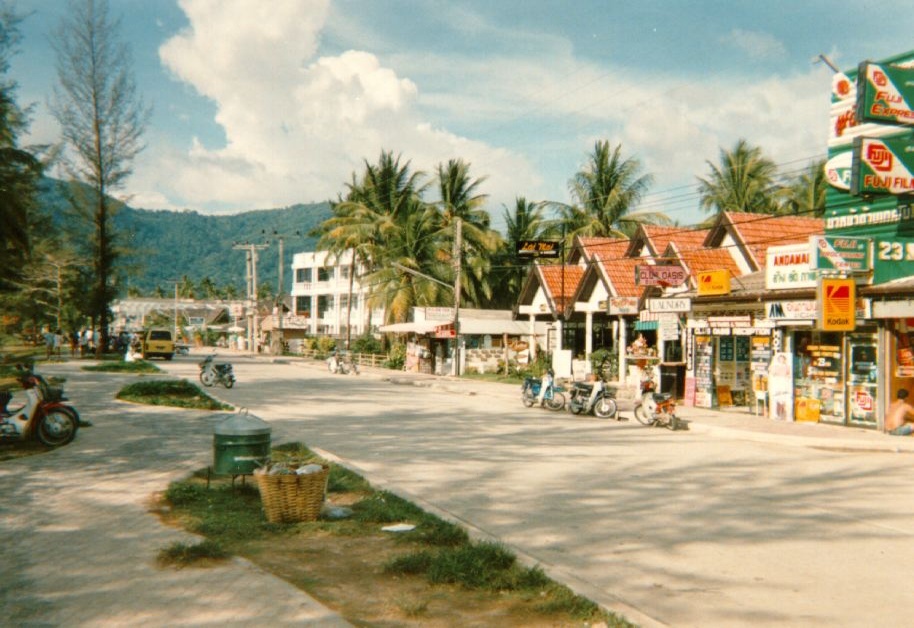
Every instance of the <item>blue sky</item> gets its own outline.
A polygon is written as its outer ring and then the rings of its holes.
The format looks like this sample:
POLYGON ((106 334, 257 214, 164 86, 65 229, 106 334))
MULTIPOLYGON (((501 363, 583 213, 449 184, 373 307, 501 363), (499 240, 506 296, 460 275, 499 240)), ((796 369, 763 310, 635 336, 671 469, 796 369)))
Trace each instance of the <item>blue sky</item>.
MULTIPOLYGON (((375 162, 381 150, 392 150, 418 170, 432 172, 437 164, 458 157, 470 162, 472 176, 486 178, 481 188, 497 221, 515 197, 568 202, 567 183, 599 139, 622 145, 623 156, 638 158, 655 181, 640 209, 663 212, 684 224, 700 220, 695 182, 741 137, 758 146, 788 174, 825 155, 831 70, 813 60, 821 52, 845 69, 914 49, 911 31, 914 0, 877 4, 860 0, 753 1, 595 0, 552 2, 533 0, 444 1, 432 0, 109 0, 113 15, 122 17, 122 36, 131 45, 139 91, 154 113, 145 137, 147 144, 122 194, 133 206, 151 209, 190 209, 206 213, 227 213, 335 198, 365 161, 375 162)), ((56 80, 48 38, 67 5, 61 0, 20 0, 14 5, 28 16, 22 26, 23 42, 12 68, 20 104, 36 104, 28 143, 57 142, 60 134, 45 104, 56 80)))

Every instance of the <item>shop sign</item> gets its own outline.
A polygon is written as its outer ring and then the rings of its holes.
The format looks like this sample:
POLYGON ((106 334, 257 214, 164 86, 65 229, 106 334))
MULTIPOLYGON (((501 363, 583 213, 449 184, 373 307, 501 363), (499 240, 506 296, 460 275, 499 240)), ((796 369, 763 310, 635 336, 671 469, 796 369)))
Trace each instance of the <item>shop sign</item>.
POLYGON ((811 288, 816 286, 819 273, 816 269, 811 267, 811 254, 809 244, 795 244, 769 247, 766 254, 765 285, 766 289, 771 290, 802 288, 811 288))
POLYGON ((817 316, 818 328, 824 331, 853 331, 856 326, 856 298, 855 283, 853 279, 822 278, 819 282, 817 293, 819 308, 817 316))
POLYGON ((670 265, 643 264, 635 266, 635 281, 636 285, 645 286, 680 286, 687 280, 688 274, 685 268, 679 265, 670 265))
POLYGON ((840 190, 846 191, 850 191, 853 153, 852 149, 838 153, 827 161, 825 165, 825 173, 826 181, 833 187, 840 190))
POLYGON ((558 241, 534 240, 521 240, 516 242, 516 253, 519 258, 559 258, 561 250, 561 243, 558 241))
POLYGON ((878 301, 872 304, 872 317, 881 319, 892 318, 900 318, 909 317, 914 311, 914 298, 894 301, 878 301))
POLYGON ((456 338, 456 329, 452 323, 444 325, 440 325, 435 328, 435 337, 441 339, 456 338))
POLYGON ((840 73, 833 75, 833 82, 832 99, 829 116, 829 130, 828 147, 830 151, 840 148, 848 148, 852 143, 854 138, 860 136, 878 137, 898 133, 898 127, 891 125, 864 122, 858 119, 857 110, 857 88, 855 84, 856 72, 850 72, 846 74, 840 73))
POLYGON ((454 318, 454 312, 453 308, 439 307, 424 307, 425 315, 425 320, 430 321, 452 321, 454 318))
POLYGON ((765 306, 766 315, 769 320, 779 321, 798 320, 815 320, 817 316, 817 302, 813 300, 806 300, 802 301, 779 301, 766 303, 765 306))
POLYGON ((868 238, 838 237, 832 236, 813 236, 809 239, 813 255, 810 259, 812 267, 821 270, 837 270, 849 272, 864 272, 872 269, 872 240, 868 238))
POLYGON ((733 316, 708 316, 707 321, 708 326, 712 328, 726 328, 730 329, 740 327, 751 327, 752 323, 751 315, 735 315, 733 316))
POLYGON ((701 296, 722 295, 730 294, 730 270, 712 270, 698 273, 698 283, 697 294, 701 296))
POLYGON ((639 313, 639 301, 638 297, 611 297, 609 300, 609 314, 614 315, 635 315, 639 313))
POLYGON ((687 298, 653 298, 647 300, 648 310, 652 312, 681 312, 686 313, 691 311, 691 300, 687 298))
POLYGON ((664 341, 675 341, 679 339, 680 327, 678 315, 674 314, 660 314, 658 329, 660 339, 664 341))
POLYGON ((857 97, 856 110, 858 119, 885 124, 914 125, 914 110, 911 105, 914 101, 914 68, 865 62, 859 65, 857 80, 857 97))
POLYGON ((854 140, 854 152, 851 183, 851 194, 859 195, 868 194, 889 194, 898 195, 914 193, 914 142, 908 136, 901 138, 883 138, 861 137, 854 140))

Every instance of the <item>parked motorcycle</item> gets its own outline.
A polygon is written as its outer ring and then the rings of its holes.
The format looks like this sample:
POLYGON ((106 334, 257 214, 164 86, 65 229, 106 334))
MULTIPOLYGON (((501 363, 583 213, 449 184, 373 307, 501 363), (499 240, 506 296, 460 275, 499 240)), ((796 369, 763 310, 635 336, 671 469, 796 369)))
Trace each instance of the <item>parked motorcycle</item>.
POLYGON ((11 439, 22 440, 35 438, 47 447, 58 447, 73 441, 82 421, 74 408, 63 403, 63 389, 50 387, 44 378, 34 373, 31 367, 19 365, 17 378, 25 390, 25 405, 12 410, 7 407, 13 395, 7 391, 0 392, 0 439, 11 439))
POLYGON ((199 379, 204 386, 211 387, 217 384, 221 384, 226 388, 232 388, 236 382, 231 363, 214 363, 214 355, 208 355, 203 361, 199 363, 200 370, 199 379))
POLYGON ((542 392, 542 402, 544 406, 551 410, 562 410, 565 406, 565 402, 564 389, 554 383, 554 376, 550 371, 542 379, 529 376, 526 377, 522 386, 522 401, 526 407, 531 407, 539 403, 542 392), (543 394, 543 386, 545 385, 545 391, 543 394))
POLYGON ((680 423, 675 414, 675 401, 670 393, 658 393, 652 377, 648 375, 641 383, 641 397, 635 402, 634 411, 635 418, 642 424, 651 426, 666 427, 672 430, 680 429, 680 423))
POLYGON ((359 371, 358 365, 353 361, 351 356, 348 352, 343 354, 333 353, 327 361, 328 369, 331 373, 338 374, 347 374, 352 373, 358 375, 359 371))
POLYGON ((617 405, 612 392, 601 378, 592 383, 575 382, 571 389, 568 407, 573 414, 592 414, 597 417, 607 419, 617 414, 617 405))

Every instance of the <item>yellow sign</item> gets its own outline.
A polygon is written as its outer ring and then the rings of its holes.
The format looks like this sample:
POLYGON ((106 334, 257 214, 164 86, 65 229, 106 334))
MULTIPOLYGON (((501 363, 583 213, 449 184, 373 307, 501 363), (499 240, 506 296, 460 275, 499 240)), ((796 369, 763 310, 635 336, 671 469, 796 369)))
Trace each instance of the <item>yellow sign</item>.
POLYGON ((730 294, 730 270, 716 270, 712 271, 698 272, 698 285, 697 292, 699 296, 722 295, 730 294))
POLYGON ((821 278, 818 285, 818 296, 817 300, 818 308, 818 328, 824 331, 853 331, 856 326, 856 290, 855 281, 851 279, 821 278))

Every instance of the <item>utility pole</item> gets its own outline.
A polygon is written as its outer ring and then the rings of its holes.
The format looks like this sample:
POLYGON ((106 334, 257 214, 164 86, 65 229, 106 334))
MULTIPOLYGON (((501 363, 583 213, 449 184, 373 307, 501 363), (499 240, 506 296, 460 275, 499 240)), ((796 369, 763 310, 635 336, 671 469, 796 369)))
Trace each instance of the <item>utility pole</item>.
POLYGON ((255 354, 257 348, 255 344, 257 337, 257 270, 256 266, 257 258, 257 251, 265 249, 269 246, 265 244, 258 245, 251 243, 238 243, 233 245, 233 249, 246 251, 247 273, 247 297, 251 303, 252 310, 248 317, 248 339, 249 347, 255 354))
MULTIPOLYGON (((266 237, 271 235, 277 240, 278 246, 278 284, 274 306, 276 308, 278 320, 277 325, 277 342, 273 342, 273 348, 277 353, 281 354, 283 350, 284 342, 283 316, 284 300, 284 241, 285 236, 280 234, 274 230, 270 235, 266 230, 262 230, 262 234, 266 237)), ((298 236, 302 235, 299 231, 295 231, 293 235, 298 236)))
POLYGON ((460 344, 461 340, 459 322, 459 309, 461 290, 461 273, 462 263, 461 259, 462 247, 462 220, 458 217, 455 221, 454 255, 455 271, 454 300, 454 319, 455 341, 455 366, 454 370, 455 376, 460 377, 460 344))

